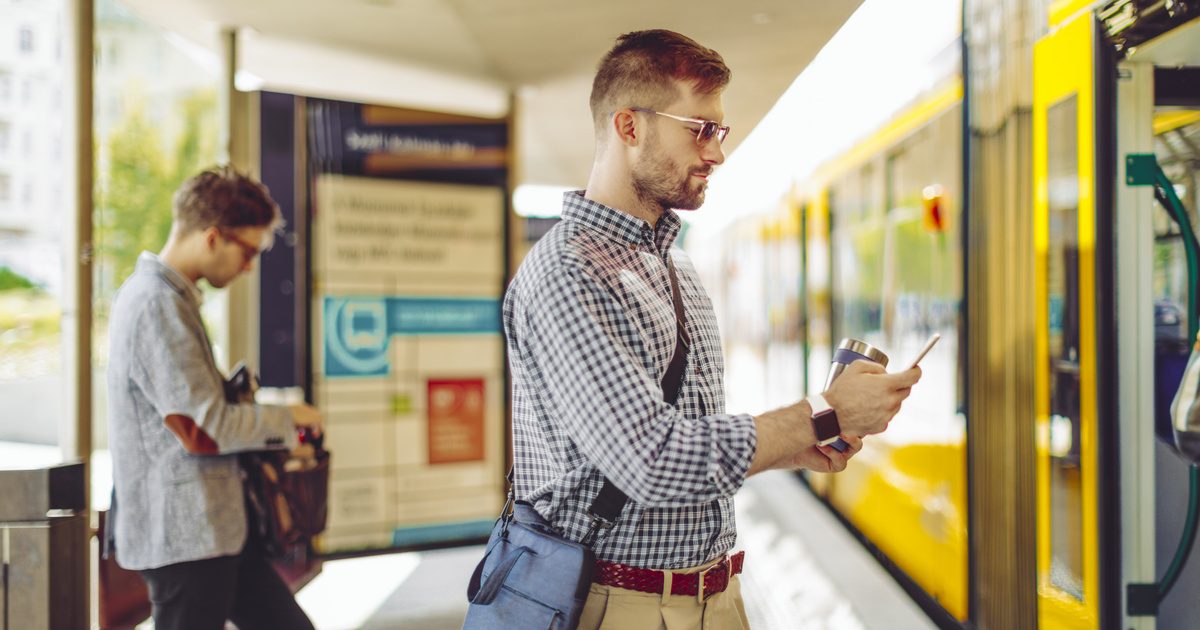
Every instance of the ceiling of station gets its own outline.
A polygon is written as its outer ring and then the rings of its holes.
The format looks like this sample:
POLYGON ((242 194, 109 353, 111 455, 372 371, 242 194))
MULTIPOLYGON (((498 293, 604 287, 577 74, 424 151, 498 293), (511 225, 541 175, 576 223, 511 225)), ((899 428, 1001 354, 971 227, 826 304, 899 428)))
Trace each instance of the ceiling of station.
POLYGON ((204 45, 213 45, 215 33, 224 28, 246 28, 258 35, 353 53, 381 61, 414 65, 454 77, 491 82, 518 94, 519 181, 532 183, 583 185, 592 161, 592 135, 587 103, 594 66, 620 33, 647 28, 668 28, 685 34, 721 53, 733 72, 733 81, 725 93, 726 121, 734 130, 727 142, 727 153, 736 147, 853 12, 862 0, 799 2, 792 0, 662 0, 655 2, 637 0, 311 0, 121 0, 144 19, 204 45))

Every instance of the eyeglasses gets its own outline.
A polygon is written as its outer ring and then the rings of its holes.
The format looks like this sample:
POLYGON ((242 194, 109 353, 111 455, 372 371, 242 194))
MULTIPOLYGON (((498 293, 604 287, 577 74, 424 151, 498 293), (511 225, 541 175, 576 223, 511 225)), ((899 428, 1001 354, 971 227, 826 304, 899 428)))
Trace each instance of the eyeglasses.
POLYGON ((667 117, 678 121, 700 125, 696 132, 696 141, 698 145, 703 145, 715 136, 719 144, 723 143, 730 130, 730 126, 725 126, 713 121, 679 116, 661 112, 645 108, 631 107, 632 111, 647 113, 667 117))
POLYGON ((241 239, 229 230, 222 229, 218 229, 219 234, 228 241, 232 242, 241 248, 244 259, 247 263, 259 256, 265 248, 261 248, 257 245, 249 243, 241 239))

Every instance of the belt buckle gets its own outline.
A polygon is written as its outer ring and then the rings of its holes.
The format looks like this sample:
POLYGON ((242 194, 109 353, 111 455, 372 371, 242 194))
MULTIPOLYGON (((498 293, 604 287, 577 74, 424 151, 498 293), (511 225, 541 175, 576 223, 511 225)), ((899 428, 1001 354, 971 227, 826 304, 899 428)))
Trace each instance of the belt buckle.
MULTIPOLYGON (((709 596, 706 592, 705 584, 708 573, 715 570, 729 567, 728 556, 717 563, 700 572, 698 578, 697 597, 700 604, 705 604, 709 596)), ((717 594, 714 591, 713 595, 717 594)))

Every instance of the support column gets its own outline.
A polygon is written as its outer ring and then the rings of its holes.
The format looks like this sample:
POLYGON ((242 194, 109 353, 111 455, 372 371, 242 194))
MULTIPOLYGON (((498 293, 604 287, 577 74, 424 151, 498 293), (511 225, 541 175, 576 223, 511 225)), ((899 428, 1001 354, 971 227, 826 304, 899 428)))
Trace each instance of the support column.
MULTIPOLYGON (((65 6, 67 32, 64 41, 69 48, 66 83, 73 109, 66 136, 71 141, 68 181, 73 212, 65 252, 65 269, 62 321, 66 394, 60 444, 64 458, 88 462, 92 449, 92 284, 93 238, 92 234, 93 190, 92 86, 93 74, 93 0, 69 0, 65 6)), ((84 488, 90 506, 90 481, 85 481, 84 488)))
POLYGON ((1037 623, 1036 548, 1036 463, 1034 445, 1034 381, 1030 368, 1034 360, 1035 306, 1030 288, 1034 279, 1032 183, 1032 44, 1040 34, 1044 11, 1036 0, 965 0, 964 5, 964 79, 967 182, 966 303, 969 356, 966 369, 968 412, 968 449, 971 622, 981 630, 1036 627, 1037 623))
MULTIPOLYGON (((1153 64, 1128 62, 1121 65, 1117 90, 1117 105, 1120 116, 1117 138, 1116 229, 1117 317, 1120 324, 1117 340, 1119 397, 1119 436, 1122 583, 1155 583, 1159 577, 1156 565, 1156 503, 1155 434, 1152 419, 1154 415, 1154 351, 1153 274, 1155 242, 1153 220, 1155 210, 1152 188, 1125 186, 1125 156, 1130 153, 1154 153, 1153 117, 1154 113, 1153 64)), ((1124 616, 1121 627, 1133 630, 1154 630, 1156 618, 1124 616)), ((1127 601, 1122 601, 1121 611, 1128 611, 1127 601)), ((1128 599, 1122 586, 1123 600, 1128 599)))
MULTIPOLYGON (((255 150, 257 144, 252 137, 252 103, 257 101, 250 95, 236 90, 236 78, 240 56, 239 28, 227 27, 221 31, 222 74, 220 81, 220 140, 218 160, 236 167, 240 171, 257 177, 258 160, 255 150)), ((259 327, 258 314, 259 275, 257 269, 230 284, 227 296, 224 338, 227 343, 228 365, 220 366, 227 369, 243 359, 256 373, 260 369, 257 340, 259 327)))
POLYGON ((93 98, 94 0, 67 0, 63 5, 65 30, 64 35, 65 83, 71 114, 66 125, 67 159, 66 187, 71 219, 64 222, 68 231, 64 251, 64 287, 61 323, 62 336, 64 396, 59 444, 64 459, 82 461, 82 501, 73 526, 61 528, 61 533, 70 543, 60 540, 57 557, 81 555, 63 563, 65 574, 58 576, 71 586, 56 600, 54 613, 66 621, 64 627, 85 627, 90 616, 93 588, 83 587, 92 583, 90 510, 91 504, 91 455, 93 448, 92 406, 93 402, 92 338, 93 260, 93 98))

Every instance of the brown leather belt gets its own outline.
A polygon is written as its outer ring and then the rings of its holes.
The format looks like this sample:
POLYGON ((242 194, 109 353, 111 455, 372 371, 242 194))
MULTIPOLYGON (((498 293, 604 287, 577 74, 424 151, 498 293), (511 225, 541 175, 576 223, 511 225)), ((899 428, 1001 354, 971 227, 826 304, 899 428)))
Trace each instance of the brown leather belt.
POLYGON ((671 594, 698 597, 699 601, 703 602, 716 593, 724 592, 727 588, 731 577, 742 572, 745 551, 739 551, 702 571, 694 573, 682 573, 641 568, 611 562, 597 561, 593 581, 598 584, 642 592, 662 594, 665 582, 665 573, 672 573, 671 594))

